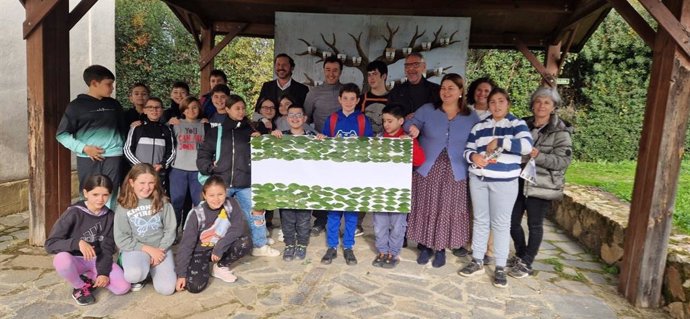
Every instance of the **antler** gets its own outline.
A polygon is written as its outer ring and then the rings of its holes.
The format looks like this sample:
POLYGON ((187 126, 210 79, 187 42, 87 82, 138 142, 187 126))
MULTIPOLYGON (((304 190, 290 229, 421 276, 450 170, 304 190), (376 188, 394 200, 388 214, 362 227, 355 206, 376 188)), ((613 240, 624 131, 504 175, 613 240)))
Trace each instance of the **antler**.
POLYGON ((400 27, 399 26, 394 30, 390 27, 389 23, 386 23, 386 25, 388 32, 388 37, 384 36, 383 35, 383 39, 387 42, 386 47, 387 48, 393 47, 392 46, 392 42, 395 35, 399 30, 400 27))
POLYGON ((412 38, 408 46, 408 47, 413 48, 414 48, 417 40, 423 36, 426 32, 427 31, 423 31, 420 35, 418 28, 418 24, 415 28, 415 33, 412 38))
POLYGON ((355 41, 357 51, 359 55, 362 59, 362 64, 366 65, 369 63, 368 58, 365 51, 363 49, 361 45, 361 39, 362 33, 361 31, 357 37, 350 33, 347 34, 355 41))
POLYGON ((336 37, 334 33, 332 33, 332 42, 329 43, 325 38, 323 34, 319 34, 321 35, 321 38, 325 44, 332 49, 334 53, 336 56, 339 52, 339 51, 336 46, 336 37))

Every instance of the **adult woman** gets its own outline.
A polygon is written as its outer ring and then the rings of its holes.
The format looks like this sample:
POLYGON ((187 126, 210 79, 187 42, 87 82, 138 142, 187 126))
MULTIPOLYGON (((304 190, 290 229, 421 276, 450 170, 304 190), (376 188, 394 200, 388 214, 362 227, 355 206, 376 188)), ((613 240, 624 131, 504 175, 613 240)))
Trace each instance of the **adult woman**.
POLYGON ((563 194, 565 171, 571 162, 572 148, 572 142, 571 138, 572 130, 570 124, 560 119, 554 112, 561 100, 557 90, 541 87, 532 94, 530 103, 533 116, 524 118, 532 134, 534 146, 529 158, 534 159, 536 164, 536 185, 520 179, 518 196, 511 217, 511 234, 516 251, 516 257, 510 263, 512 267, 508 274, 513 277, 518 278, 529 276, 532 272, 531 265, 537 255, 543 236, 543 220, 552 206, 552 201, 560 199, 563 194), (525 235, 520 223, 526 209, 527 215, 527 221, 529 232, 529 240, 525 242, 525 235))
POLYGON ((497 87, 493 80, 487 77, 483 77, 475 80, 471 83, 468 89, 468 95, 467 100, 469 107, 475 111, 481 120, 485 119, 491 115, 488 105, 488 96, 493 88, 497 87))
POLYGON ((468 166, 462 155, 471 129, 479 120, 478 116, 467 107, 464 97, 464 80, 459 74, 451 73, 442 78, 440 90, 441 101, 435 104, 427 103, 419 108, 412 119, 404 124, 412 138, 419 137, 419 141, 426 154, 426 160, 413 174, 412 211, 409 217, 408 238, 417 242, 421 251, 417 260, 418 264, 426 264, 434 254, 433 267, 442 267, 445 263, 445 248, 460 247, 468 242, 470 235, 470 218, 467 179, 468 166))

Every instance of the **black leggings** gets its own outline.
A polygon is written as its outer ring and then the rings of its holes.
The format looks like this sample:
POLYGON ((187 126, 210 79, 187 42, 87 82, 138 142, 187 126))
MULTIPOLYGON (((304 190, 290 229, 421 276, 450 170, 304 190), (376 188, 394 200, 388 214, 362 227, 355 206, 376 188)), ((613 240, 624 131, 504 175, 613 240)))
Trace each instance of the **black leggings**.
POLYGON ((516 252, 516 256, 522 259, 526 264, 531 266, 537 254, 543 238, 543 221, 547 214, 551 208, 552 201, 533 197, 525 197, 523 191, 523 179, 518 182, 520 186, 518 196, 512 212, 510 233, 513 240, 516 252), (527 221, 529 233, 529 238, 526 243, 524 232, 521 223, 526 209, 527 215, 527 221))
MULTIPOLYGON (((187 270, 186 289, 191 293, 198 293, 202 291, 207 287, 210 276, 210 272, 209 267, 213 250, 209 248, 208 250, 198 251, 194 252, 187 270)), ((247 236, 243 236, 234 241, 218 262, 218 267, 226 267, 249 253, 252 247, 251 239, 247 236)))

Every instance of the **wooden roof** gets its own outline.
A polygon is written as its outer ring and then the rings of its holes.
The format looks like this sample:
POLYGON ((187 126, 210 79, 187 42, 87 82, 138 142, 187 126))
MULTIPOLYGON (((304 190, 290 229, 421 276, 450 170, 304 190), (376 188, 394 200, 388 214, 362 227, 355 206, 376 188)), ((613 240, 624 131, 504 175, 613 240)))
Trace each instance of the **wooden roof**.
POLYGON ((515 48, 514 41, 519 40, 534 49, 542 49, 550 44, 562 41, 564 51, 578 52, 610 10, 610 5, 604 0, 405 0, 213 0, 164 0, 192 34, 201 35, 201 29, 212 29, 218 34, 229 33, 240 24, 243 30, 237 35, 272 38, 274 35, 275 11, 342 14, 358 14, 466 17, 471 17, 470 48, 515 48))

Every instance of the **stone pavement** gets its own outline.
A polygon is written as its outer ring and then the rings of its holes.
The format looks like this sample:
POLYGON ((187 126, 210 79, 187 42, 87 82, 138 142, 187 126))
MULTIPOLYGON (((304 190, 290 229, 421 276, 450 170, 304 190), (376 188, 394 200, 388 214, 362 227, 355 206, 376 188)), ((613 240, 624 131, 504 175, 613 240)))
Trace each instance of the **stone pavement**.
MULTIPOLYGON (((374 256, 374 239, 369 218, 365 219, 365 236, 357 238, 355 251, 360 263, 356 266, 346 266, 341 253, 331 266, 322 265, 319 261, 325 250, 325 235, 313 238, 305 261, 283 262, 281 258, 264 258, 247 257, 241 260, 234 270, 240 279, 231 285, 212 278, 208 289, 197 295, 184 292, 168 296, 157 295, 149 283, 141 292, 131 292, 123 296, 114 296, 103 288, 96 291, 97 304, 80 308, 70 297, 71 288, 57 276, 52 267, 52 258, 40 247, 31 247, 27 245, 28 212, 0 217, 0 318, 154 318, 442 318, 669 318, 665 312, 635 309, 616 293, 617 278, 607 273, 602 264, 547 221, 545 228, 545 241, 535 264, 536 276, 520 279, 509 278, 509 288, 501 289, 492 287, 489 268, 486 275, 470 278, 459 277, 456 272, 468 259, 448 255, 448 264, 440 269, 415 264, 416 254, 414 249, 403 249, 401 264, 394 270, 371 267, 374 256)), ((276 243, 275 247, 282 250, 284 244, 276 243)))

